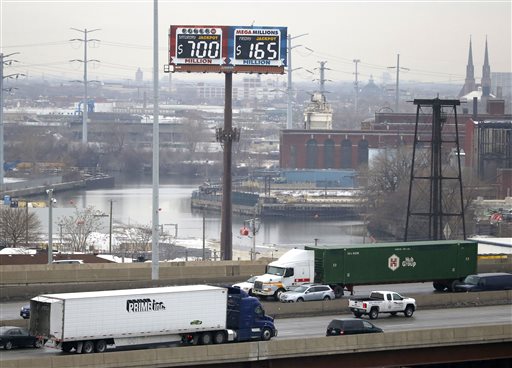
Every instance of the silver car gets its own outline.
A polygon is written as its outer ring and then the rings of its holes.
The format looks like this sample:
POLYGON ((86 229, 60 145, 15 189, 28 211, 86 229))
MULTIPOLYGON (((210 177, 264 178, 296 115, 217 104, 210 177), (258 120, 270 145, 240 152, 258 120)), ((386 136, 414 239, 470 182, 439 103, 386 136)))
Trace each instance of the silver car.
POLYGON ((280 296, 280 302, 298 302, 318 300, 334 300, 335 296, 334 292, 329 285, 304 284, 291 291, 284 292, 280 296))
POLYGON ((251 296, 253 295, 254 282, 257 276, 252 276, 246 281, 231 285, 234 287, 240 288, 241 289, 251 296))

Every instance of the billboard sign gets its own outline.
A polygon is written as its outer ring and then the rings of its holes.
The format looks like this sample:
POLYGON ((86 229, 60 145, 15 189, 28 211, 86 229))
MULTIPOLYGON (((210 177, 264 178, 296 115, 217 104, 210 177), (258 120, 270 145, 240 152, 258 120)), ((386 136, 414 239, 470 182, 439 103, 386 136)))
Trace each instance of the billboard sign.
POLYGON ((203 26, 171 26, 169 36, 169 56, 170 72, 204 72, 265 73, 282 74, 287 63, 287 27, 203 26))

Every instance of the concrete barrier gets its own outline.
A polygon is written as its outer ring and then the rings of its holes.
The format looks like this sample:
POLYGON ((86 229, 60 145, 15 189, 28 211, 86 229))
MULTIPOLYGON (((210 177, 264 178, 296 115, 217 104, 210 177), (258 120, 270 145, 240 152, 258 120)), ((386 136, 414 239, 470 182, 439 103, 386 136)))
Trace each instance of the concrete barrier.
POLYGON ((35 359, 39 368, 94 367, 98 368, 131 367, 170 367, 188 365, 224 364, 238 362, 265 361, 290 358, 375 352, 392 350, 397 351, 418 348, 425 349, 461 345, 465 346, 512 342, 512 323, 486 326, 432 329, 374 334, 331 337, 319 337, 296 339, 274 340, 267 342, 256 342, 220 345, 166 348, 84 355, 70 354, 15 360, 2 359, 2 368, 18 368, 34 366, 35 359))
POLYGON ((252 275, 262 274, 267 263, 264 259, 256 261, 221 261, 215 262, 207 261, 203 262, 199 261, 188 262, 160 263, 159 280, 152 280, 151 263, 117 264, 73 264, 0 266, 0 301, 15 300, 25 300, 44 293, 57 293, 79 291, 90 291, 164 286, 175 285, 210 283, 221 283, 232 284, 246 279, 252 275))

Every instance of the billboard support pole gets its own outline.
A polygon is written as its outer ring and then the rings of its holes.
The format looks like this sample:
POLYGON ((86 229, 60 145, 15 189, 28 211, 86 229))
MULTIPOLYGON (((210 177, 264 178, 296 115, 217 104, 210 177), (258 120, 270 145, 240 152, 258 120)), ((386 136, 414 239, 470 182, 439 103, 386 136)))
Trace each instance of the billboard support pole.
POLYGON ((223 178, 222 191, 221 230, 221 260, 232 260, 232 204, 231 200, 232 182, 231 170, 232 164, 232 143, 233 139, 236 135, 232 128, 232 72, 225 72, 225 96, 224 119, 224 127, 223 131, 218 132, 217 137, 220 142, 223 143, 223 178))

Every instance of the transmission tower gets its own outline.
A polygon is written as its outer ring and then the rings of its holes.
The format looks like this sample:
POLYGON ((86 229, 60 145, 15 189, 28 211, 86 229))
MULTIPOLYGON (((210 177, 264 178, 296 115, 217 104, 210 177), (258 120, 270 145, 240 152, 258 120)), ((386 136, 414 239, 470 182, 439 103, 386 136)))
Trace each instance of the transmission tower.
POLYGON ((354 59, 353 61, 355 64, 355 80, 354 84, 355 94, 355 101, 354 105, 355 109, 355 113, 357 114, 358 108, 358 97, 359 93, 358 72, 358 63, 361 61, 358 59, 354 59))
POLYGON ((461 169, 461 158, 456 107, 461 104, 459 100, 444 100, 437 99, 415 99, 414 103, 417 107, 408 200, 407 214, 404 241, 408 241, 412 228, 416 231, 415 240, 434 240, 449 239, 451 235, 466 237, 461 169), (432 111, 432 117, 430 122, 423 122, 419 133, 419 118, 423 107, 432 111), (454 125, 443 133, 443 128, 449 117, 453 119, 454 125), (432 136, 428 137, 426 127, 430 123, 432 136), (448 112, 443 111, 444 107, 448 112))
POLYGON ((18 73, 4 75, 4 65, 12 65, 12 63, 17 62, 17 60, 7 59, 13 55, 20 54, 17 52, 5 55, 2 53, 0 53, 0 186, 4 184, 4 128, 3 115, 4 99, 3 92, 12 90, 9 88, 4 89, 4 79, 19 78, 20 76, 24 76, 24 74, 18 73))
POLYGON ((88 29, 80 30, 82 29, 70 28, 73 30, 83 33, 84 37, 83 39, 72 39, 69 41, 79 41, 83 42, 84 46, 84 60, 75 59, 70 61, 78 61, 84 63, 84 75, 83 79, 84 89, 84 100, 83 104, 82 125, 83 123, 82 132, 82 143, 86 145, 88 141, 87 132, 87 125, 88 115, 87 117, 88 109, 88 92, 87 65, 89 61, 94 61, 99 62, 99 60, 88 60, 87 56, 87 52, 88 42, 95 41, 100 41, 97 39, 88 39, 88 34, 100 29, 86 30, 88 29))

